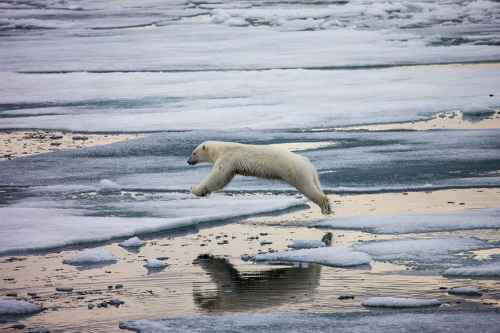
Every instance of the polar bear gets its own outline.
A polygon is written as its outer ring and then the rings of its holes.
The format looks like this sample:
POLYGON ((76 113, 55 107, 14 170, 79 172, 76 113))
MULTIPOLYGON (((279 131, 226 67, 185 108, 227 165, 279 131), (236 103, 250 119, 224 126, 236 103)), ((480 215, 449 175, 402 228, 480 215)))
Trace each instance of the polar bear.
POLYGON ((284 148, 271 145, 252 145, 228 142, 212 141, 206 141, 195 148, 187 162, 192 165, 202 162, 207 162, 213 164, 213 168, 209 175, 198 185, 192 188, 192 193, 197 196, 204 196, 210 193, 224 188, 232 179, 236 175, 251 176, 270 179, 282 180, 293 186, 321 208, 322 214, 331 214, 331 209, 328 197, 321 191, 318 175, 315 168, 307 158, 291 152, 284 148))

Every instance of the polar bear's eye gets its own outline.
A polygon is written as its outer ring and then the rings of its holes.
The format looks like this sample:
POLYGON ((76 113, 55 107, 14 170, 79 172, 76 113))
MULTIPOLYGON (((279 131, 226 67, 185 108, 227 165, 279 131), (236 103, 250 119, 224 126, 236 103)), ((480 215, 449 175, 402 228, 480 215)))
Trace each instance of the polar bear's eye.
POLYGON ((206 150, 206 146, 202 146, 202 149, 205 150, 206 150))

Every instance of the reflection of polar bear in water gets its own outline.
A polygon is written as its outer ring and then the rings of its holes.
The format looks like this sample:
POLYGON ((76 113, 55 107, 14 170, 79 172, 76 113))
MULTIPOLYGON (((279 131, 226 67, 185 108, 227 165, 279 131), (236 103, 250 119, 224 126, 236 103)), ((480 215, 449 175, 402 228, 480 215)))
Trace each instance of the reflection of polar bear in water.
POLYGON ((199 162, 208 162, 214 165, 212 171, 202 183, 192 189, 192 193, 198 196, 204 196, 211 192, 219 190, 226 186, 232 179, 236 175, 252 176, 270 179, 282 180, 290 184, 319 206, 323 214, 330 214, 331 210, 329 201, 326 195, 321 191, 319 179, 315 168, 308 159, 304 157, 279 147, 266 145, 249 145, 236 143, 212 141, 201 143, 193 152, 187 163, 193 165, 199 162))

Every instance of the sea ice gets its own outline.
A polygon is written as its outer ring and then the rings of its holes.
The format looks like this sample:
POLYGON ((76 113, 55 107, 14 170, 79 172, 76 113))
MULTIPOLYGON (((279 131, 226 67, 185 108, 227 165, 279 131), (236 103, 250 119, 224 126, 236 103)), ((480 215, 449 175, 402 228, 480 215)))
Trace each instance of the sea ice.
POLYGON ((367 253, 377 260, 413 260, 429 262, 439 262, 448 257, 454 253, 476 249, 487 248, 491 246, 489 244, 480 240, 469 238, 433 238, 431 239, 406 239, 398 240, 376 241, 362 243, 353 247, 357 250, 362 251, 367 253))
POLYGON ((453 277, 489 277, 496 278, 500 277, 500 261, 495 261, 472 266, 467 266, 456 268, 450 268, 444 271, 443 275, 453 277))
POLYGON ((412 308, 421 307, 438 306, 442 304, 439 300, 435 299, 406 298, 396 297, 373 297, 362 301, 362 305, 368 307, 373 307, 396 308, 412 308))
POLYGON ((104 194, 108 194, 113 193, 120 192, 121 188, 117 183, 112 181, 108 179, 104 179, 100 181, 98 189, 98 193, 104 194))
POLYGON ((319 314, 291 313, 269 313, 263 314, 243 313, 219 315, 197 315, 168 318, 157 320, 128 320, 119 322, 120 328, 142 333, 162 333, 167 332, 190 333, 194 331, 227 333, 242 332, 297 333, 306 331, 326 333, 337 332, 368 333, 407 332, 445 332, 468 333, 472 332, 497 333, 500 314, 496 311, 441 311, 438 307, 432 311, 412 310, 383 313, 377 312, 319 314))
POLYGON ((481 296, 482 294, 481 290, 477 287, 452 287, 454 288, 450 288, 448 291, 449 294, 459 295, 474 296, 481 296))
POLYGON ((266 261, 271 262, 293 262, 316 263, 323 265, 338 267, 348 267, 369 264, 372 260, 370 256, 363 252, 355 251, 349 248, 343 247, 322 247, 324 248, 307 249, 295 250, 279 252, 259 254, 256 255, 255 260, 258 262, 266 261))
POLYGON ((149 269, 160 269, 168 266, 168 264, 164 262, 157 259, 148 259, 145 265, 143 266, 149 269))
POLYGON ((140 237, 135 236, 135 237, 130 238, 118 244, 121 246, 127 248, 137 248, 142 246, 146 243, 144 241, 139 238, 140 237))
POLYGON ((288 245, 289 248, 296 249, 300 249, 317 248, 329 246, 331 245, 333 235, 330 231, 323 236, 321 240, 293 240, 291 244, 288 245))
POLYGON ((499 105, 499 97, 484 98, 485 91, 495 91, 500 70, 493 67, 452 67, 435 68, 423 66, 379 69, 362 69, 354 71, 304 70, 300 69, 259 71, 222 71, 187 73, 152 73, 116 74, 69 73, 65 75, 2 73, 4 80, 0 84, 0 97, 5 105, 13 104, 12 109, 4 110, 0 128, 47 128, 80 131, 156 131, 196 129, 201 130, 315 128, 334 127, 368 123, 395 122, 424 119, 436 113, 448 110, 474 111, 493 109, 499 105), (54 91, 64 91, 63 95, 54 91), (136 87, 149 87, 142 90, 136 87), (77 104, 79 112, 74 111, 77 104), (337 107, 332 110, 332 103, 337 107))
POLYGON ((95 248, 93 249, 86 249, 76 253, 70 256, 65 258, 63 261, 64 264, 75 265, 75 266, 101 264, 117 262, 118 258, 108 251, 104 249, 100 248, 95 248))
POLYGON ((0 315, 23 315, 36 313, 41 311, 42 309, 41 307, 35 304, 26 301, 10 299, 0 299, 0 315))
POLYGON ((325 247, 326 245, 323 241, 319 240, 293 240, 291 244, 288 245, 289 248, 296 249, 305 249, 316 248, 325 247))
MULTIPOLYGON (((4 240, 0 244, 0 253, 14 253, 35 250, 43 250, 75 244, 82 244, 110 240, 114 238, 129 237, 142 234, 192 226, 213 221, 217 221, 276 211, 302 205, 304 201, 291 196, 258 194, 254 195, 230 195, 216 194, 201 199, 185 194, 174 193, 165 200, 148 200, 144 202, 134 201, 126 205, 122 201, 110 203, 112 212, 107 216, 88 216, 96 211, 103 212, 105 204, 100 201, 98 207, 88 205, 88 209, 50 208, 50 203, 46 202, 30 203, 31 207, 21 206, 0 207, 0 216, 5 217, 0 228, 0 238, 4 240), (139 213, 150 212, 146 217, 136 217, 135 208, 139 213), (122 216, 112 216, 118 211, 122 212, 122 216)), ((78 205, 83 201, 79 200, 78 205)))
POLYGON ((448 213, 420 214, 411 214, 372 216, 342 218, 338 218, 327 221, 316 223, 316 227, 337 229, 356 230, 362 230, 379 234, 383 233, 390 234, 419 233, 442 231, 495 228, 500 228, 500 209, 479 209, 477 210, 466 210, 458 212, 448 213))

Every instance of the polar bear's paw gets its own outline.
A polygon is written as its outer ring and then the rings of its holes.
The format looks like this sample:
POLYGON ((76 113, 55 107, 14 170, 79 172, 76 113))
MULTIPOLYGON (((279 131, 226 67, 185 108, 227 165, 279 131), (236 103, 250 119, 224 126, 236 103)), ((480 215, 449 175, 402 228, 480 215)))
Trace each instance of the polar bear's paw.
POLYGON ((324 215, 328 215, 332 214, 332 211, 330 203, 328 198, 325 194, 321 200, 321 201, 319 205, 321 209, 322 214, 324 215))
POLYGON ((196 186, 192 188, 191 191, 194 195, 199 197, 203 197, 209 194, 209 191, 205 188, 203 188, 199 186, 196 186))

